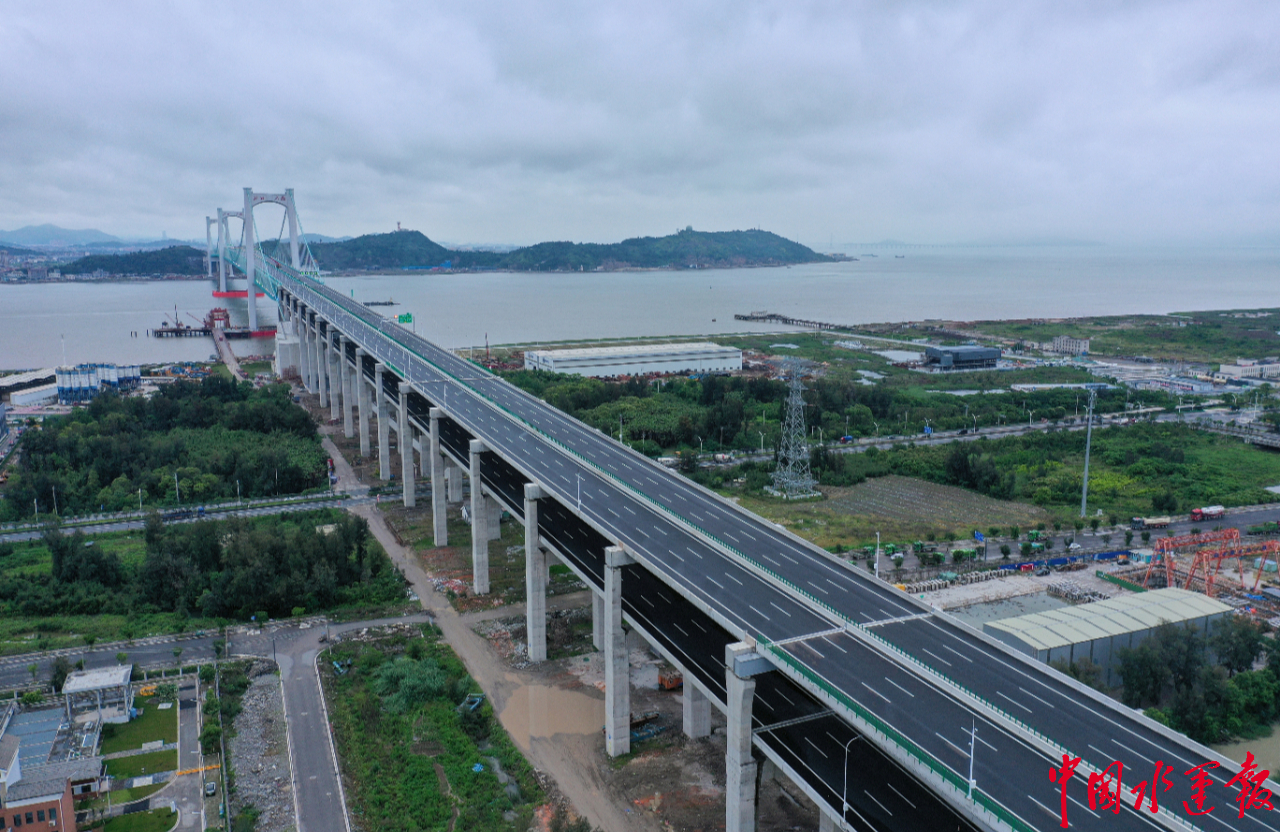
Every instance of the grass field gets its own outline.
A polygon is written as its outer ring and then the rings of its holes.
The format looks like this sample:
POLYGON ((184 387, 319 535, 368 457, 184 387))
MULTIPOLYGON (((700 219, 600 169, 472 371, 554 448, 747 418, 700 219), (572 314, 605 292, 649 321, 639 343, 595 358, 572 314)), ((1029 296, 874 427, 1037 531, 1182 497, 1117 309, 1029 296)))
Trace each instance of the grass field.
MULTIPOLYGON (((126 789, 118 789, 110 792, 110 805, 115 806, 140 800, 153 794, 170 784, 166 782, 126 789)), ((107 808, 109 803, 107 796, 103 795, 92 800, 82 801, 76 804, 77 811, 93 809, 107 808)))
POLYGON ((178 759, 176 750, 168 750, 148 753, 113 759, 106 761, 106 770, 108 775, 117 778, 128 778, 157 773, 176 770, 178 759))
POLYGON ((997 500, 956 487, 936 484, 913 478, 891 475, 875 478, 849 488, 823 488, 826 499, 819 501, 786 501, 766 496, 743 496, 739 502, 745 508, 823 547, 842 545, 847 547, 873 543, 878 531, 884 542, 908 542, 925 539, 932 534, 940 540, 967 539, 973 529, 1015 525, 1027 528, 1051 519, 1043 509, 1021 503, 997 500))
POLYGON ((177 819, 176 814, 166 807, 162 809, 154 809, 148 812, 138 812, 109 819, 104 826, 96 827, 104 832, 166 832, 173 827, 177 819))
POLYGON ((142 712, 140 716, 123 725, 104 726, 104 737, 108 727, 115 729, 109 739, 104 738, 101 747, 101 753, 106 754, 139 749, 144 743, 161 740, 167 743, 177 742, 178 728, 178 709, 175 702, 172 708, 161 709, 156 706, 160 703, 153 697, 136 697, 135 706, 142 712))

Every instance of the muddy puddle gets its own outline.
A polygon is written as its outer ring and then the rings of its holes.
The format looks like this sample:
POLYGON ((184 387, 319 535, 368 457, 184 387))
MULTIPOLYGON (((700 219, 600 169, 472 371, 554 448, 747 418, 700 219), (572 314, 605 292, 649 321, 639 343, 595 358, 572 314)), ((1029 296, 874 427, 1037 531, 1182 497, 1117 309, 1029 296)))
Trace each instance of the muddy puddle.
POLYGON ((548 738, 558 734, 589 734, 601 731, 604 723, 604 701, 577 690, 568 690, 553 686, 526 685, 518 688, 512 693, 500 715, 500 720, 514 741, 526 752, 530 750, 531 738, 548 738))
POLYGON ((1271 736, 1226 744, 1217 744, 1210 746, 1216 751, 1238 763, 1242 763, 1248 751, 1253 753, 1259 767, 1267 769, 1272 772, 1280 771, 1280 731, 1273 730, 1271 736))

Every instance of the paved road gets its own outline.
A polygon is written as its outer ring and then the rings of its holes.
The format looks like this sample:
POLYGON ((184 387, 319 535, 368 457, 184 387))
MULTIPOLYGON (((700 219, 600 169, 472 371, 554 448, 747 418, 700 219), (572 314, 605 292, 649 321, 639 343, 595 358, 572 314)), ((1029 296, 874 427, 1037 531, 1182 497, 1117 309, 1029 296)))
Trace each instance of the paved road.
MULTIPOLYGON (((179 709, 178 771, 197 769, 203 767, 203 758, 199 744, 199 705, 196 681, 189 681, 180 688, 178 705, 179 709)), ((179 829, 203 829, 202 821, 203 801, 202 791, 204 775, 198 772, 179 776, 159 795, 163 800, 157 806, 172 800, 180 812, 179 829)))

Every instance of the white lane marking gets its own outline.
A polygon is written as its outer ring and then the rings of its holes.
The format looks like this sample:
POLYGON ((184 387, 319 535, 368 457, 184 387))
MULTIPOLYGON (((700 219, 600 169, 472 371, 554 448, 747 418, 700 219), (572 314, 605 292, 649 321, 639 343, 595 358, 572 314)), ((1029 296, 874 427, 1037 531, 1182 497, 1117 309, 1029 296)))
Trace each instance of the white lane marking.
POLYGON ((1008 696, 1001 691, 996 691, 997 695, 1000 696, 1020 708, 1021 708, 1029 713, 1034 713, 1034 711, 1022 703, 1008 696))
POLYGON ((953 743, 946 737, 935 731, 935 735, 958 753, 966 758, 968 757, 968 752, 960 748, 953 743))
POLYGON ((766 620, 771 620, 768 616, 753 606, 748 604, 749 609, 750 609, 762 617, 766 620))
POLYGON ((790 705, 794 706, 795 704, 780 688, 775 692, 782 698, 790 705))
POLYGON ((818 746, 814 743, 807 737, 805 737, 805 741, 809 743, 814 749, 824 756, 825 759, 830 757, 818 746))
POLYGON ((867 790, 864 788, 864 793, 874 802, 887 814, 891 816, 893 813, 889 810, 867 790))
POLYGON ((934 658, 950 667, 951 663, 944 659, 939 656, 926 648, 924 648, 923 651, 934 657, 934 658))
POLYGON ((903 687, 886 676, 885 680, 896 687, 904 693, 913 698, 915 698, 915 694, 903 687))
POLYGON ((737 578, 730 572, 725 572, 725 576, 737 583, 741 586, 744 586, 743 582, 737 578))
POLYGON ((1044 699, 1019 686, 1019 690, 1025 694, 1050 707, 1056 709, 1056 706, 1044 699))
POLYGON ((1059 812, 1051 809, 1047 806, 1034 798, 1028 796, 1028 798, 1033 803, 1042 809, 1056 821, 1060 821, 1061 820, 1059 812))
POLYGON ((817 591, 821 592, 825 595, 830 594, 829 591, 819 586, 811 581, 805 582, 811 587, 817 591))
POLYGON ((788 617, 792 617, 791 613, 784 609, 774 602, 770 601, 770 605, 788 617))
POLYGON ((724 589, 724 586, 708 575, 704 575, 706 579, 722 589, 724 589))
POLYGON ((1127 751, 1145 760, 1154 764, 1155 761, 1148 757, 1119 742, 1113 738, 1111 741, 1127 751))
POLYGON ((973 664, 973 659, 955 650, 947 645, 942 645, 943 648, 948 650, 957 656, 966 661, 973 664))
POLYGON ((843 653, 847 653, 850 652, 826 636, 821 637, 825 642, 839 650, 843 653))
POLYGON ((740 543, 740 541, 735 537, 727 532, 723 532, 723 536, 731 540, 735 543, 740 543))
POLYGON ((1101 815, 1100 815, 1073 796, 1069 795, 1067 799, 1085 811, 1088 812, 1096 818, 1101 819, 1101 815))
POLYGON ((623 509, 627 511, 633 515, 638 517, 638 514, 625 503, 623 505, 623 509))
POLYGON ((862 686, 875 695, 883 699, 886 703, 893 704, 891 700, 887 697, 864 682, 861 682, 862 686))
POLYGON ((686 547, 686 551, 688 552, 696 558, 702 559, 702 555, 690 547, 686 547))
POLYGON ((741 530, 741 533, 746 537, 754 541, 757 540, 754 536, 744 530, 741 530))
POLYGON ((676 622, 671 622, 674 627, 681 632, 681 634, 687 637, 689 636, 689 633, 682 628, 676 622))
POLYGON ((890 784, 887 781, 883 784, 892 791, 913 809, 915 809, 916 805, 890 784))

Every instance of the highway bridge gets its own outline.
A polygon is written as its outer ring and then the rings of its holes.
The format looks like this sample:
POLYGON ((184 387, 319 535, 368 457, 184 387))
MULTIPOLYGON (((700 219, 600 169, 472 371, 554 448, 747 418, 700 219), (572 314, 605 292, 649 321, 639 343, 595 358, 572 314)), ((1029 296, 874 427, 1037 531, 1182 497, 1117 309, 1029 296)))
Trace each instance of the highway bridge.
MULTIPOLYGON (((462 476, 469 478, 475 592, 488 593, 488 548, 503 508, 525 524, 530 657, 545 659, 545 588, 549 558, 566 563, 594 592, 597 636, 606 664, 606 748, 611 756, 629 751, 629 690, 623 621, 685 673, 685 732, 706 736, 711 706, 726 714, 726 825, 731 832, 754 829, 757 776, 776 770, 802 788, 821 809, 823 830, 1059 829, 1065 808, 1072 828, 1092 830, 1280 829, 1273 812, 1254 809, 1237 819, 1234 788, 1226 787, 1240 766, 932 608, 679 476, 323 284, 305 244, 293 238, 289 264, 263 254, 250 237, 225 255, 279 304, 278 360, 291 363, 368 456, 376 440, 383 479, 390 477, 390 433, 395 432, 404 470, 429 478, 436 544, 446 544, 445 504, 462 499, 462 476), (1124 764, 1120 812, 1090 807, 1087 781, 1117 761, 1124 764), (1182 804, 1193 799, 1190 768, 1212 761, 1206 815, 1192 818, 1182 804), (1130 787, 1161 773, 1157 810, 1135 809, 1130 787), (1064 757, 1081 760, 1064 793, 1049 775, 1064 757)), ((283 204, 297 229, 292 193, 259 195, 245 188, 245 216, 264 201, 283 204)), ((414 504, 413 476, 405 476, 403 500, 414 504)))

